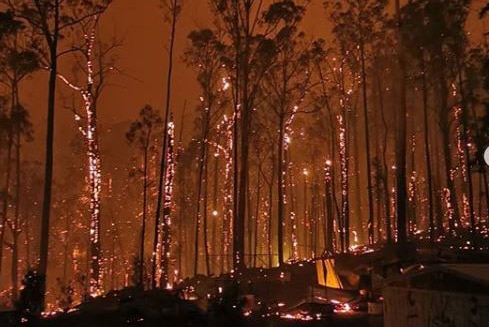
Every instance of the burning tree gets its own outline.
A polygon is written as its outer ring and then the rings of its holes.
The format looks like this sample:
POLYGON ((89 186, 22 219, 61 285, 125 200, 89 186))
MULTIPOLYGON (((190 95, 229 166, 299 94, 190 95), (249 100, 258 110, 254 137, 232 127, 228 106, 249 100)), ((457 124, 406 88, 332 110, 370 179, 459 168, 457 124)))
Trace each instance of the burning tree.
POLYGON ((103 90, 108 74, 114 70, 112 52, 119 45, 117 41, 109 45, 104 45, 96 42, 97 36, 97 27, 103 10, 96 15, 92 15, 91 19, 80 22, 83 43, 73 46, 74 54, 79 65, 83 67, 85 83, 81 86, 69 81, 65 75, 58 74, 59 78, 71 89, 80 93, 85 113, 81 114, 74 109, 75 120, 79 123, 79 129, 85 140, 87 161, 90 204, 89 208, 90 212, 89 226, 90 248, 90 296, 99 296, 103 290, 101 268, 102 261, 101 254, 101 199, 102 181, 100 157, 97 106, 103 90))
MULTIPOLYGON (((111 1, 109 0, 91 1, 79 0, 67 2, 62 0, 38 0, 32 1, 17 0, 13 1, 3 1, 19 19, 32 29, 34 35, 38 36, 40 46, 39 50, 42 61, 42 65, 48 69, 49 73, 48 91, 47 116, 46 154, 45 169, 45 182, 41 231, 39 274, 44 280, 47 274, 49 233, 53 175, 54 133, 54 125, 56 97, 56 83, 58 76, 58 60, 62 55, 73 52, 72 48, 61 49, 63 39, 69 32, 74 30, 79 24, 101 13, 111 1)), ((45 293, 45 280, 42 284, 42 293, 45 293)))
POLYGON ((9 108, 5 113, 2 126, 6 132, 5 183, 3 187, 2 206, 0 225, 0 272, 2 271, 3 247, 8 244, 12 252, 11 276, 12 280, 12 301, 16 302, 18 291, 19 237, 25 227, 25 218, 21 220, 21 207, 20 209, 22 186, 22 173, 21 169, 22 159, 21 147, 24 140, 32 140, 33 127, 30 121, 29 114, 21 102, 20 87, 22 82, 39 68, 39 59, 37 54, 32 48, 35 44, 26 36, 26 27, 22 21, 15 18, 11 10, 0 14, 0 45, 3 49, 0 53, 0 82, 8 91, 9 108), (5 238, 6 226, 11 230, 12 240, 9 244, 5 238), (11 207, 15 208, 13 214, 9 216, 9 211, 11 207), (14 204, 10 204, 10 199, 15 199, 14 204))
POLYGON ((155 216, 155 224, 153 244, 153 260, 152 274, 153 288, 160 286, 165 287, 169 285, 170 279, 169 273, 170 259, 170 246, 171 228, 170 213, 165 213, 166 194, 166 190, 168 183, 167 179, 168 164, 169 128, 172 123, 170 121, 171 92, 172 88, 173 66, 176 29, 179 15, 181 11, 183 0, 165 0, 164 4, 166 12, 166 19, 170 22, 171 26, 169 45, 167 78, 166 91, 166 102, 163 120, 164 129, 162 139, 162 146, 159 177, 158 194, 156 211, 155 216), (168 219, 162 219, 162 215, 168 219))
POLYGON ((149 202, 148 195, 150 180, 149 172, 150 166, 150 159, 151 153, 156 151, 157 141, 157 135, 160 135, 162 127, 162 120, 159 114, 150 106, 147 105, 141 109, 138 120, 132 123, 129 130, 126 134, 126 137, 130 144, 136 145, 143 153, 143 190, 142 213, 141 231, 139 249, 139 254, 138 258, 139 262, 139 271, 138 282, 143 289, 144 287, 144 273, 145 269, 144 265, 145 251, 146 227, 147 223, 148 203, 149 202))

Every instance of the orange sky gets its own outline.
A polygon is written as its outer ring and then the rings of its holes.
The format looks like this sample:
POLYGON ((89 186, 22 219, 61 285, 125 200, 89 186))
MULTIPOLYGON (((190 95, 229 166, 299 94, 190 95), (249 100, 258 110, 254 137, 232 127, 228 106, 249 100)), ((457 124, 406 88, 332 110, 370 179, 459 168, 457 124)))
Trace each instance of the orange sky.
MULTIPOLYGON (((166 75, 167 55, 166 49, 169 35, 168 24, 164 23, 163 12, 159 5, 160 0, 114 0, 112 5, 104 15, 101 22, 102 38, 109 38, 113 35, 125 36, 124 45, 118 50, 119 58, 117 66, 131 77, 115 76, 104 94, 98 107, 101 126, 105 128, 111 125, 135 119, 140 108, 147 103, 160 110, 163 106, 166 75)), ((179 123, 181 109, 187 100, 187 113, 191 112, 199 97, 199 93, 192 70, 186 67, 181 60, 181 55, 187 43, 187 36, 192 29, 209 27, 212 23, 208 8, 208 0, 186 0, 177 31, 175 74, 172 105, 179 123)), ((44 135, 43 129, 46 111, 46 72, 40 72, 24 86, 22 90, 26 104, 31 113, 35 128, 35 141, 27 146, 29 154, 39 159, 43 157, 44 135)), ((72 113, 62 107, 62 101, 58 101, 56 124, 56 157, 63 154, 76 131, 72 113)), ((307 12, 303 27, 310 37, 328 36, 328 22, 326 13, 322 8, 323 0, 312 0, 307 12)), ((471 21, 471 29, 478 31, 485 29, 485 22, 475 19, 476 10, 483 4, 483 0, 476 0, 471 21)), ((59 90, 66 95, 72 92, 59 82, 59 90)), ((187 131, 194 124, 186 122, 187 131)), ((483 33, 476 33, 479 37, 483 33)))

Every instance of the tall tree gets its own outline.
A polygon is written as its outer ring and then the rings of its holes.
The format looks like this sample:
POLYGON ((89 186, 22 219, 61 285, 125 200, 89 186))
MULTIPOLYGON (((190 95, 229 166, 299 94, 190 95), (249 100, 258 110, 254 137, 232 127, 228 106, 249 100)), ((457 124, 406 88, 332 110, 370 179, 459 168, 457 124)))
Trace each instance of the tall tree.
POLYGON ((161 135, 162 120, 159 114, 150 106, 147 105, 140 110, 139 119, 132 123, 129 130, 126 134, 126 138, 130 144, 136 146, 139 150, 143 152, 143 190, 142 213, 142 217, 139 250, 139 268, 139 287, 144 288, 144 269, 145 247, 146 231, 148 207, 149 171, 149 160, 152 152, 156 151, 156 146, 155 141, 157 135, 161 135))
POLYGON ((188 64, 197 68, 197 78, 202 92, 199 110, 201 113, 198 119, 200 124, 200 153, 198 159, 198 178, 196 216, 195 245, 194 252, 194 274, 198 274, 198 259, 200 231, 203 227, 204 240, 203 238, 205 257, 206 274, 210 276, 209 254, 207 192, 208 186, 208 144, 211 131, 216 123, 216 118, 220 113, 220 109, 225 101, 220 101, 223 85, 222 66, 221 56, 224 48, 222 44, 218 39, 214 32, 208 29, 191 32, 188 37, 191 43, 190 47, 185 52, 185 59, 188 64), (200 225, 203 217, 203 226, 200 225))
POLYGON ((399 98, 396 129, 397 127, 396 144, 396 206, 397 228, 397 241, 402 245, 407 242, 407 221, 406 217, 407 213, 407 199, 408 195, 407 190, 406 180, 407 132, 407 106, 406 95, 407 91, 406 84, 406 65, 403 46, 404 44, 402 33, 403 21, 401 14, 401 9, 400 0, 395 0, 395 17, 397 33, 398 58, 399 98))
POLYGON ((228 39, 226 61, 226 66, 232 82, 233 100, 235 121, 233 134, 234 168, 234 185, 233 196, 234 200, 233 217, 233 265, 236 270, 244 269, 245 263, 244 258, 245 246, 245 222, 247 215, 247 203, 250 160, 250 133, 260 83, 273 58, 273 41, 268 37, 283 28, 287 19, 297 14, 286 10, 276 10, 280 8, 299 8, 292 0, 279 1, 271 5, 268 10, 264 8, 264 0, 223 0, 217 2, 209 1, 218 19, 217 23, 222 25, 228 39))
POLYGON ((9 226, 12 233, 12 263, 11 267, 12 277, 12 300, 17 301, 18 281, 18 252, 19 236, 22 231, 20 218, 21 172, 21 144, 24 139, 32 139, 32 126, 29 119, 29 114, 21 103, 20 90, 20 83, 39 68, 39 59, 37 55, 32 49, 33 44, 25 33, 26 26, 19 20, 15 19, 12 12, 0 13, 0 45, 3 49, 0 53, 0 83, 6 86, 9 93, 10 107, 6 129, 7 133, 7 146, 5 184, 5 191, 3 199, 2 214, 0 222, 0 273, 2 269, 2 264, 5 227, 9 226), (9 206, 15 208, 13 216, 9 220, 8 213, 9 206), (13 166, 15 163, 15 179, 11 181, 13 166), (9 198, 15 198, 14 206, 9 205, 9 198), (12 184, 15 184, 15 192, 11 194, 12 184))
POLYGON ((385 0, 381 1, 361 0, 359 1, 350 0, 342 2, 335 2, 332 15, 334 26, 333 31, 340 46, 349 56, 349 62, 353 70, 358 72, 362 88, 363 114, 366 157, 368 208, 368 240, 369 244, 373 244, 374 240, 374 205, 372 175, 370 130, 368 102, 368 88, 367 71, 371 53, 373 53, 375 45, 374 41, 377 34, 385 22, 385 10, 387 3, 385 0))
POLYGON ((72 52, 72 48, 60 49, 61 42, 68 32, 84 21, 97 14, 106 7, 110 0, 77 0, 73 1, 59 0, 15 0, 13 1, 4 1, 19 19, 25 21, 42 41, 40 48, 43 58, 43 65, 47 67, 49 71, 46 137, 45 180, 43 207, 43 212, 41 224, 40 256, 38 272, 42 279, 42 293, 45 294, 47 267, 48 263, 49 231, 52 191, 54 154, 54 141, 56 94, 56 83, 58 71, 58 58, 64 54, 72 52))
POLYGON ((170 246, 171 227, 170 214, 165 216, 169 218, 165 220, 162 219, 163 211, 170 208, 164 208, 164 195, 165 191, 167 167, 168 134, 170 120, 172 85, 174 56, 174 52, 176 33, 176 29, 179 15, 181 11, 183 0, 163 0, 165 12, 165 19, 170 22, 171 28, 169 41, 168 64, 166 87, 166 100, 163 118, 163 127, 162 146, 159 177, 158 194, 156 211, 155 216, 155 225, 153 245, 153 265, 152 272, 153 288, 158 286, 165 287, 169 284, 169 268, 171 251, 170 246), (157 260, 161 262, 161 276, 157 270, 157 260), (161 245, 157 240, 161 236, 161 245), (160 253, 159 257, 156 256, 160 253))
POLYGON ((76 119, 80 124, 79 129, 84 137, 87 150, 88 181, 90 201, 90 255, 91 259, 90 270, 90 293, 94 296, 99 295, 102 290, 102 282, 100 273, 102 260, 101 255, 101 201, 102 181, 99 132, 98 125, 98 106, 108 75, 113 69, 113 58, 108 57, 118 43, 105 47, 101 42, 97 42, 97 29, 101 13, 97 15, 93 15, 92 19, 80 22, 83 43, 73 47, 80 50, 74 54, 79 56, 76 63, 83 68, 84 76, 83 87, 70 82, 64 75, 58 75, 71 89, 80 93, 83 103, 84 113, 80 114, 74 109, 76 119))
POLYGON ((431 153, 429 127, 430 123, 429 118, 429 105, 430 101, 429 94, 429 57, 426 50, 430 45, 431 40, 426 35, 424 23, 424 16, 418 12, 419 8, 419 4, 414 1, 403 8, 403 13, 406 17, 406 23, 402 31, 405 42, 406 48, 417 64, 414 75, 419 77, 421 81, 423 112, 423 130, 424 134, 423 141, 425 156, 428 206, 429 234, 431 243, 435 240, 436 233, 434 214, 434 196, 433 175, 431 159, 431 153))
MULTIPOLYGON (((308 70, 309 60, 309 49, 307 44, 304 40, 304 34, 297 30, 305 12, 305 7, 295 5, 292 1, 283 1, 272 4, 264 15, 264 20, 268 25, 277 26, 276 31, 269 36, 274 41, 272 63, 265 74, 262 85, 264 96, 264 101, 274 114, 276 120, 274 124, 278 126, 277 138, 275 142, 277 146, 277 190, 278 194, 277 201, 277 245, 279 266, 284 263, 284 246, 285 214, 287 181, 286 181, 288 161, 287 153, 290 146, 291 132, 291 125, 297 114, 305 112, 301 105, 310 86, 310 74, 308 70)), ((296 235, 292 235, 293 259, 298 259, 296 235)), ((291 213, 293 219, 296 213, 291 213)), ((298 223, 291 221, 293 225, 298 223)))

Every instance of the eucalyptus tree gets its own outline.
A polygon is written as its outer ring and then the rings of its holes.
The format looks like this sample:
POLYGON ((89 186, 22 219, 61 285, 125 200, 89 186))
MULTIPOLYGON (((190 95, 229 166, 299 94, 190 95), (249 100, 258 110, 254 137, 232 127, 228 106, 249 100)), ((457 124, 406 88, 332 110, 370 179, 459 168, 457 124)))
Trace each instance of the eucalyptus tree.
POLYGON ((489 80, 485 77, 489 76, 489 60, 486 47, 477 47, 470 50, 466 64, 466 72, 467 106, 471 108, 471 115, 468 126, 470 129, 472 139, 475 147, 475 151, 472 155, 470 165, 476 168, 471 172, 479 174, 479 185, 480 189, 479 196, 479 218, 484 217, 482 210, 483 194, 485 199, 486 217, 489 217, 489 188, 488 167, 484 160, 484 152, 489 144, 489 100, 486 95, 489 90, 489 80))
MULTIPOLYGON (((401 14, 402 18, 405 22, 403 36, 405 47, 409 46, 411 51, 417 51, 417 58, 423 68, 422 77, 427 85, 433 85, 433 98, 436 108, 436 116, 441 138, 440 139, 442 146, 441 150, 444 161, 444 177, 446 184, 444 202, 448 212, 447 221, 450 236, 454 236, 462 218, 467 217, 474 231, 473 201, 472 180, 468 177, 470 173, 468 124, 469 120, 466 95, 467 89, 465 85, 463 69, 467 41, 465 26, 470 1, 463 0, 451 1, 440 0, 432 1, 419 0, 411 2, 402 9, 401 14), (457 171, 461 171, 462 188, 458 188, 455 177, 457 171), (466 207, 464 199, 467 193, 468 210, 461 210, 460 205, 466 207), (456 134, 456 139, 451 137, 456 134)), ((437 224, 436 228, 440 230, 443 226, 437 224)))
POLYGON ((47 111, 45 173, 45 181, 43 205, 43 212, 41 224, 40 257, 38 275, 43 279, 41 287, 43 295, 46 287, 45 282, 47 272, 48 260, 49 230, 51 207, 54 155, 54 141, 57 75, 58 75, 58 60, 62 56, 73 51, 71 47, 63 47, 63 42, 76 27, 80 23, 96 15, 105 9, 110 0, 76 0, 72 1, 64 0, 2 0, 12 11, 14 15, 28 26, 38 41, 38 48, 42 64, 49 70, 47 111))
POLYGON ((368 201, 368 238, 369 244, 374 244, 374 205, 372 181, 371 149, 368 98, 368 82, 367 75, 368 63, 371 59, 372 54, 376 51, 374 42, 386 22, 386 16, 385 12, 387 4, 386 0, 379 1, 369 0, 361 0, 359 1, 350 0, 346 1, 334 1, 333 10, 331 16, 334 23, 333 32, 340 47, 345 54, 349 57, 348 61, 352 67, 352 70, 357 71, 361 82, 362 89, 363 109, 364 131, 366 150, 367 187, 368 201))
MULTIPOLYGON (((264 22, 271 26, 277 26, 270 36, 274 43, 272 62, 269 68, 265 73, 262 85, 265 103, 275 115, 275 124, 279 128, 276 136, 277 154, 276 160, 277 174, 277 245, 279 266, 284 263, 284 253, 283 246, 285 242, 284 235, 285 222, 286 188, 287 183, 285 179, 287 175, 285 168, 288 162, 287 154, 292 136, 291 125, 297 114, 307 112, 306 108, 302 108, 306 94, 310 87, 310 72, 309 68, 310 50, 304 34, 298 31, 298 27, 305 13, 305 7, 297 5, 291 1, 273 3, 264 15, 264 22)), ((295 220, 295 213, 291 213, 292 235, 292 244, 293 252, 292 257, 298 260, 297 245, 297 236, 294 231, 297 224, 295 220)))
POLYGON ((476 236, 477 230, 475 212, 471 157, 473 154, 471 142, 471 135, 469 123, 471 114, 469 111, 469 102, 468 95, 471 91, 469 87, 467 76, 468 49, 469 43, 467 33, 465 29, 470 9, 471 0, 457 0, 449 3, 453 7, 453 11, 448 11, 451 15, 450 20, 450 30, 451 32, 447 46, 453 59, 454 73, 453 71, 456 88, 456 94, 459 101, 454 108, 458 126, 457 141, 459 166, 461 166, 461 175, 464 186, 464 192, 468 193, 462 197, 462 202, 464 205, 464 215, 468 222, 471 239, 471 246, 475 248, 477 240, 476 236))
POLYGON ((413 74, 418 77, 421 81, 423 116, 423 128, 424 136, 423 141, 424 145, 427 187, 428 209, 429 233, 430 241, 433 242, 437 233, 437 226, 435 226, 434 209, 434 187, 433 182, 434 176, 432 166, 432 154, 429 129, 430 123, 429 117, 430 93, 430 83, 429 79, 430 73, 429 67, 431 63, 428 50, 432 41, 430 33, 426 33, 426 18, 423 14, 422 8, 425 6, 419 1, 415 1, 406 5, 403 9, 403 14, 406 18, 402 31, 406 49, 415 63, 415 71, 413 74))
POLYGON ((222 28, 228 41, 226 47, 225 65, 232 84, 234 115, 233 138, 234 165, 233 170, 234 179, 233 200, 233 265, 236 270, 244 268, 245 236, 245 222, 247 214, 247 200, 249 183, 250 153, 250 132, 257 102, 257 96, 264 76, 274 59, 275 44, 271 37, 286 26, 288 19, 297 14, 286 9, 299 9, 292 0, 277 1, 266 8, 263 0, 221 0, 219 1, 210 1, 211 7, 217 18, 216 24, 222 28))
POLYGON ((101 16, 107 7, 87 20, 79 22, 79 32, 73 45, 73 53, 75 61, 72 77, 58 73, 59 78, 72 90, 80 94, 83 109, 80 113, 76 108, 72 108, 79 130, 83 136, 85 142, 87 162, 88 186, 90 200, 89 217, 90 256, 91 260, 90 265, 90 292, 94 297, 102 291, 102 284, 101 265, 102 261, 101 234, 101 215, 102 181, 98 111, 99 104, 101 97, 111 73, 115 70, 114 64, 115 60, 114 50, 120 45, 120 41, 113 39, 110 44, 103 43, 98 36, 98 27, 101 16), (78 71, 82 72, 80 77, 78 71))
POLYGON ((406 227, 407 221, 406 217, 407 213, 407 196, 408 198, 406 175, 407 136, 407 111, 406 62, 403 50, 404 43, 402 32, 404 20, 401 14, 401 5, 399 0, 395 0, 395 28, 397 39, 398 84, 399 86, 399 98, 396 127, 397 131, 395 139, 396 139, 396 210, 395 208, 397 223, 397 241, 403 246, 407 241, 407 232, 406 227))
POLYGON ((159 176, 157 205, 155 215, 155 223, 153 244, 152 275, 153 288, 168 286, 170 274, 169 270, 171 251, 171 225, 170 208, 166 206, 164 202, 165 186, 167 182, 166 178, 168 166, 169 129, 171 105, 172 86, 174 62, 174 56, 177 22, 182 9, 183 0, 162 0, 165 12, 165 18, 170 24, 170 30, 168 60, 168 67, 167 71, 165 107, 163 117, 163 125, 162 146, 159 176), (157 268, 159 265, 161 273, 157 268))
POLYGON ((185 52, 184 58, 187 64, 194 67, 197 71, 197 78, 201 91, 199 110, 200 114, 198 119, 200 124, 200 151, 198 159, 198 178, 196 214, 195 244, 194 251, 194 275, 198 274, 198 258, 200 233, 201 227, 203 230, 203 240, 205 256, 206 275, 210 275, 209 255, 208 224, 208 166, 209 140, 211 132, 217 122, 216 118, 220 116, 222 107, 225 102, 222 95, 223 90, 227 82, 226 77, 223 75, 221 58, 224 47, 216 34, 211 29, 195 30, 189 34, 190 45, 185 52))
POLYGON ((126 136, 129 143, 137 148, 138 150, 143 152, 143 190, 142 213, 142 217, 140 237, 139 252, 138 261, 139 259, 138 282, 140 287, 144 289, 144 273, 145 269, 144 265, 145 251, 146 227, 147 223, 148 205, 149 173, 149 162, 151 153, 156 151, 157 145, 156 140, 161 134, 162 124, 162 120, 159 114, 151 106, 147 105, 139 111, 139 117, 136 121, 132 122, 126 136))
MULTIPOLYGON (((327 47, 326 40, 320 39, 313 43, 311 51, 315 81, 318 85, 313 91, 313 105, 319 109, 316 114, 319 118, 316 123, 309 127, 313 130, 316 129, 325 133, 326 142, 317 140, 315 142, 324 142, 326 149, 320 149, 326 153, 326 158, 324 168, 325 213, 324 240, 325 250, 330 253, 334 253, 336 249, 335 240, 335 221, 339 222, 342 218, 342 212, 339 207, 336 195, 337 194, 336 179, 337 157, 338 131, 338 127, 334 101, 336 95, 340 89, 336 64, 333 49, 327 47)), ((313 135, 319 136, 319 132, 312 132, 313 135)))
POLYGON ((21 103, 20 84, 35 71, 39 68, 39 59, 36 53, 32 49, 33 43, 26 33, 26 27, 21 20, 16 19, 11 11, 0 13, 0 45, 3 49, 0 53, 0 83, 6 87, 10 104, 6 122, 7 150, 5 167, 6 171, 2 212, 0 223, 0 273, 2 266, 3 250, 5 235, 5 227, 9 227, 12 233, 12 263, 11 267, 12 275, 13 301, 16 301, 18 286, 18 241, 22 228, 20 218, 21 172, 21 144, 23 140, 31 140, 33 131, 28 112, 21 103), (15 207, 13 217, 8 217, 9 207, 15 207), (11 181, 13 164, 15 164, 15 179, 11 181), (10 197, 15 199, 14 206, 9 204, 10 197), (15 192, 11 194, 13 184, 15 184, 15 192))

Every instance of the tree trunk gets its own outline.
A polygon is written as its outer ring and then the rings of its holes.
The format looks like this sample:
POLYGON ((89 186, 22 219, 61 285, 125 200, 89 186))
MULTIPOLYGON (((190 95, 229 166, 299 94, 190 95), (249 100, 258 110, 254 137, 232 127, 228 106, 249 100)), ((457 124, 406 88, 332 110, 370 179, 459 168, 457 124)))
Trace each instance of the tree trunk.
MULTIPOLYGON (((484 189, 486 204, 486 211, 488 218, 489 216, 489 181, 487 175, 487 170, 483 165, 482 167, 482 176, 484 183, 484 189)), ((482 165, 484 164, 482 161, 482 165)))
POLYGON ((332 171, 333 168, 332 163, 326 162, 325 185, 325 189, 326 211, 326 215, 325 220, 326 218, 325 242, 325 246, 326 250, 330 253, 334 253, 334 237, 333 239, 334 231, 334 217, 332 193, 332 183, 334 183, 332 171))
POLYGON ((372 189, 371 174, 371 170, 370 137, 370 132, 368 118, 368 111, 367 88, 366 63, 365 54, 365 46, 363 40, 360 45, 361 63, 362 92, 363 96, 364 126, 366 149, 367 182, 368 200, 369 211, 368 228, 368 240, 371 246, 374 242, 374 207, 372 189))
POLYGON ((198 182, 197 190, 197 194, 196 217, 196 221, 194 235, 194 262, 193 275, 197 277, 199 266, 198 264, 199 260, 199 246, 201 222, 201 209, 202 187, 202 181, 204 169, 204 162, 203 158, 204 146, 202 139, 201 149, 201 153, 199 157, 198 177, 197 184, 198 182))
POLYGON ((91 263, 90 267, 91 273, 91 294, 101 291, 101 277, 100 273, 101 255, 101 242, 100 199, 101 182, 100 169, 100 157, 98 143, 96 111, 94 110, 91 114, 89 119, 88 128, 93 134, 93 139, 88 140, 89 163, 90 171, 89 177, 90 185, 90 195, 91 220, 90 224, 91 244, 91 263))
MULTIPOLYGON (((204 237, 203 242, 204 240, 205 261, 206 273, 209 277, 211 273, 210 266, 210 255, 208 233, 208 175, 208 152, 206 149, 203 161, 204 159, 204 177, 203 175, 204 180, 202 181, 204 185, 204 190, 203 199, 204 197, 203 206, 203 225, 204 237)), ((203 146, 207 148, 207 145, 204 138, 203 142, 203 146)), ((209 123, 210 117, 207 117, 207 126, 209 123)), ((207 130, 206 133, 207 135, 207 130)))
MULTIPOLYGON (((13 304, 18 300, 18 263, 19 243, 18 241, 20 233, 20 199, 21 177, 21 173, 20 169, 21 165, 21 137, 20 122, 17 120, 15 129, 16 141, 16 180, 15 205, 14 220, 12 234, 13 239, 12 242, 12 297, 13 304)), ((15 82, 15 86, 13 87, 16 106, 15 107, 16 114, 17 119, 20 119, 19 110, 19 106, 20 106, 17 81, 15 82)))
MULTIPOLYGON (((299 259, 300 255, 299 250, 299 240, 297 227, 296 204, 296 190, 295 186, 296 184, 292 168, 292 156, 289 148, 287 148, 284 155, 285 159, 285 170, 284 170, 289 177, 286 181, 287 189, 289 197, 287 199, 287 204, 291 204, 287 206, 287 212, 290 218, 291 240, 290 244, 291 254, 291 258, 295 260, 299 259)), ((284 227, 287 228, 287 223, 284 221, 284 227)))
MULTIPOLYGON (((224 241, 222 237, 217 237, 217 233, 219 225, 218 222, 219 212, 217 211, 218 205, 218 199, 219 177, 219 156, 214 156, 213 184, 213 189, 212 210, 218 214, 213 214, 212 235, 212 239, 214 243, 214 248, 215 257, 221 264, 221 266, 224 261, 223 256, 222 245, 223 240, 224 241), (221 249, 220 251, 217 249, 221 249)), ((222 231, 224 231, 224 225, 222 225, 222 231)), ((215 270, 216 272, 218 268, 216 265, 215 270)), ((219 144, 219 140, 216 142, 219 144)))
POLYGON ((258 242, 258 229, 259 225, 258 222, 260 213, 261 193, 261 172, 260 174, 261 168, 260 170, 261 162, 259 162, 257 166, 258 166, 256 174, 257 174, 257 185, 256 198, 255 209, 254 236, 254 240, 253 245, 254 243, 253 254, 254 254, 253 259, 253 267, 257 268, 257 264, 258 242))
MULTIPOLYGON (((161 219, 163 206, 164 188, 166 179, 167 157, 166 159, 168 144, 168 126, 170 113, 172 82, 174 55, 174 51, 176 31, 177 20, 179 8, 177 7, 179 0, 172 0, 172 18, 171 23, 170 46, 168 57, 167 85, 166 86, 166 99, 164 119, 164 126, 159 177, 157 205, 155 219, 154 237, 153 241, 152 278, 153 288, 156 288, 159 283, 162 286, 158 279, 157 262, 160 258, 157 258, 157 253, 161 253, 162 259, 166 257, 158 248, 158 239, 160 232, 164 234, 170 234, 170 226, 166 226, 166 222, 161 219)), ((169 282, 169 263, 165 258, 163 263, 161 280, 163 281, 163 287, 169 282)), ((163 241, 170 236, 168 235, 162 235, 163 241)))
POLYGON ((102 259, 101 242, 102 238, 101 231, 101 194, 102 182, 98 130, 97 107, 97 97, 94 93, 94 74, 92 66, 92 56, 96 33, 96 24, 93 26, 87 39, 88 44, 86 52, 87 80, 86 91, 81 93, 84 101, 87 118, 86 134, 86 138, 88 154, 88 173, 90 201, 90 285, 90 296, 98 296, 102 291, 103 282, 101 277, 101 267, 102 259))
POLYGON ((55 33, 53 36, 53 41, 50 47, 50 68, 48 90, 47 124, 46 141, 45 167, 44 186, 44 194, 42 211, 39 256, 40 254, 39 267, 39 275, 41 279, 41 293, 43 294, 42 305, 42 310, 44 309, 46 288, 49 245, 50 219, 53 175, 54 141, 55 102, 56 96, 57 65, 59 26, 59 4, 56 0, 55 11, 55 33))
POLYGON ((4 191, 2 207, 2 220, 0 223, 0 274, 2 270, 3 253, 5 234, 9 204, 10 189, 11 175, 12 154, 14 134, 13 121, 14 114, 17 106, 13 88, 12 87, 11 101, 10 124, 8 132, 7 149, 7 153, 5 165, 6 169, 4 191))
POLYGON ((198 264, 199 258, 198 258, 200 239, 200 231, 202 223, 202 212, 204 216, 203 226, 204 232, 205 264, 207 275, 209 275, 208 253, 207 236, 207 176, 207 146, 206 141, 208 136, 209 112, 210 108, 204 109, 204 113, 202 115, 203 124, 202 125, 201 146, 198 160, 198 180, 196 214, 196 222, 194 252, 194 275, 198 275, 198 264), (204 195, 204 202, 202 200, 204 195))
POLYGON ((347 114, 347 110, 345 106, 342 115, 338 115, 339 131, 339 148, 341 167, 341 214, 338 220, 340 233, 339 232, 340 244, 340 248, 342 253, 346 252, 348 248, 347 242, 347 237, 349 233, 349 169, 348 146, 348 135, 345 120, 347 114))
POLYGON ((428 89, 426 77, 426 70, 424 57, 424 53, 425 52, 421 51, 420 58, 421 64, 421 68, 423 100, 423 108, 424 130, 425 163, 427 176, 426 177, 428 189, 427 188, 428 202, 428 208, 429 230, 430 242, 433 243, 435 238, 434 206, 433 195, 433 185, 432 176, 433 176, 431 164, 431 151, 429 141, 429 132, 428 105, 428 89))
POLYGON ((464 178, 466 179, 468 195, 469 216, 470 228, 470 232, 472 240, 472 247, 476 247, 476 225, 474 211, 474 198, 473 191, 472 172, 470 160, 470 147, 469 142, 470 138, 468 124, 468 111, 466 105, 465 92, 463 82, 461 58, 460 54, 456 54, 458 82, 460 91, 461 105, 461 122, 462 144, 464 156, 465 175, 464 178))
POLYGON ((406 217, 407 206, 406 201, 408 194, 406 184, 406 134, 407 130, 406 117, 407 113, 406 92, 406 76, 405 59, 403 55, 403 44, 401 28, 402 28, 402 23, 400 11, 400 0, 395 1, 398 35, 398 51, 399 77, 400 100, 399 107, 399 111, 397 128, 396 147, 396 182, 397 186, 396 199, 397 233, 397 240, 399 244, 403 245, 407 242, 406 217))
POLYGON ((282 266, 284 263, 283 250, 283 238, 285 202, 285 192, 286 186, 284 166, 284 123, 284 118, 281 114, 279 124, 279 136, 277 164, 277 169, 278 173, 277 178, 277 188, 278 192, 277 205, 277 240, 278 262, 279 266, 282 266))
MULTIPOLYGON (((268 210, 268 233, 267 237, 268 245, 268 250, 269 254, 268 259, 268 268, 273 268, 273 241, 272 237, 273 233, 272 234, 273 228, 273 188, 275 180, 275 153, 276 152, 272 151, 272 156, 271 160, 272 166, 272 175, 270 179, 269 187, 268 192, 269 201, 268 210)), ((281 226, 279 222, 278 226, 281 226)))
POLYGON ((236 78, 242 82, 235 92, 240 93, 241 97, 238 102, 241 106, 240 115, 240 130, 241 134, 239 145, 239 164, 237 161, 235 167, 239 169, 235 177, 240 178, 235 180, 238 188, 236 191, 237 206, 234 207, 238 210, 234 213, 233 250, 233 266, 235 271, 245 269, 244 257, 245 241, 244 237, 245 233, 245 219, 247 216, 247 205, 249 170, 249 148, 250 130, 252 114, 252 105, 251 96, 249 93, 250 73, 251 39, 252 39, 250 21, 252 1, 247 0, 244 5, 244 12, 236 17, 239 21, 240 17, 244 26, 238 33, 244 33, 244 42, 242 50, 240 42, 241 36, 236 37, 238 41, 237 48, 239 50, 237 54, 237 69, 241 70, 241 74, 236 78))
POLYGON ((147 210, 147 200, 148 178, 148 149, 150 140, 151 130, 148 133, 144 150, 143 185, 143 204, 142 221, 140 241, 139 266, 139 287, 144 290, 144 271, 145 237, 146 232, 147 210))

